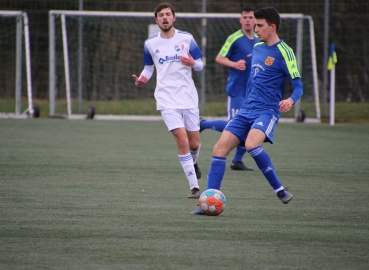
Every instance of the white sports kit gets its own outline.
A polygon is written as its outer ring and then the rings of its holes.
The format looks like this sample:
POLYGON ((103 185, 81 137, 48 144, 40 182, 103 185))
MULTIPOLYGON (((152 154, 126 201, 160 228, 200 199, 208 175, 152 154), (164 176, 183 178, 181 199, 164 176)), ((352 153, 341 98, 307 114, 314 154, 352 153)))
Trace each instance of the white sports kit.
POLYGON ((188 52, 197 61, 202 63, 201 58, 203 55, 192 35, 189 33, 175 29, 175 33, 173 37, 169 39, 162 38, 159 33, 155 34, 145 41, 144 50, 144 61, 145 69, 141 75, 145 75, 148 79, 152 76, 153 69, 150 70, 152 74, 145 74, 146 67, 154 65, 157 71, 157 81, 154 95, 157 103, 157 110, 172 109, 183 109, 198 108, 198 94, 191 75, 193 71, 191 67, 182 65, 178 56, 183 56, 188 57, 188 52))

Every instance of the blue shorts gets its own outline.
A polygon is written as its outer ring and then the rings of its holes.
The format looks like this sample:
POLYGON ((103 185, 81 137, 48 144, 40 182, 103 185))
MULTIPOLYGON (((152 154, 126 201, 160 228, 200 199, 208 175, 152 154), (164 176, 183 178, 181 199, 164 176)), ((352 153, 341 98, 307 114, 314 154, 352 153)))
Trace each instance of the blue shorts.
POLYGON ((274 141, 274 130, 278 122, 278 117, 271 111, 269 112, 264 112, 264 113, 252 116, 239 113, 229 122, 225 129, 235 135, 239 140, 241 145, 244 145, 247 137, 250 130, 255 128, 263 131, 266 136, 265 142, 270 142, 272 145, 274 141))
POLYGON ((235 97, 227 96, 227 111, 228 121, 232 119, 237 114, 241 107, 245 98, 243 97, 235 97))

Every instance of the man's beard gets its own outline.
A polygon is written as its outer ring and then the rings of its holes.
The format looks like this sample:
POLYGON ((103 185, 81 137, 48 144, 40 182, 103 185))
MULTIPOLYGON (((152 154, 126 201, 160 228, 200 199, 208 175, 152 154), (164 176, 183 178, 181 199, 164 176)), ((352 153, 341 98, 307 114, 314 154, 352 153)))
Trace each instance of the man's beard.
POLYGON ((163 32, 167 32, 171 30, 173 26, 172 24, 171 26, 167 28, 162 28, 160 25, 159 27, 163 32))

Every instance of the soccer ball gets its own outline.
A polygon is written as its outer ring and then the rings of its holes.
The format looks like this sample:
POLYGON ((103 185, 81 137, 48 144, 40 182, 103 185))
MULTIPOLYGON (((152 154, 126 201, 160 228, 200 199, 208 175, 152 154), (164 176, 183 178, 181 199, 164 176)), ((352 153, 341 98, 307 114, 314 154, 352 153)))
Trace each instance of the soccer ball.
POLYGON ((203 211, 205 215, 216 216, 222 213, 226 205, 226 199, 224 195, 220 190, 212 189, 208 189, 203 192, 200 196, 198 202, 198 204, 203 211))

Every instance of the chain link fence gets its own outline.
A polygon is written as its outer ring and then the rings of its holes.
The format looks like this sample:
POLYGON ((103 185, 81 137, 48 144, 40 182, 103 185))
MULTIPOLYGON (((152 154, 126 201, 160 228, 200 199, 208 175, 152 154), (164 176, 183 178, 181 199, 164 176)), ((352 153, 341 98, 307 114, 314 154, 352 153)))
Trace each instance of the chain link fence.
MULTIPOLYGON (((336 101, 366 102, 369 98, 369 15, 369 0, 336 0, 330 1, 329 12, 329 43, 335 42, 338 61, 336 68, 336 101)), ((0 10, 21 10, 27 12, 29 17, 31 51, 32 73, 33 96, 38 99, 48 99, 49 77, 48 71, 49 67, 48 10, 78 10, 83 2, 83 10, 100 11, 136 11, 151 12, 160 3, 156 1, 118 0, 107 0, 103 1, 91 0, 68 0, 60 1, 38 0, 14 0, 10 1, 0 0, 0 10)), ((323 96, 322 81, 328 59, 323 59, 324 51, 324 0, 312 0, 308 2, 290 0, 248 1, 225 1, 213 0, 206 3, 206 12, 217 13, 238 13, 244 5, 252 5, 256 8, 268 6, 273 6, 281 13, 302 13, 313 17, 315 28, 315 35, 317 66, 320 85, 320 97, 321 103, 323 96)), ((202 1, 194 0, 172 2, 178 12, 199 12, 203 10, 202 1)), ((3 78, 7 77, 6 73, 11 72, 4 61, 0 66, 0 72, 3 78)), ((0 98, 11 95, 8 89, 0 89, 0 98)), ((328 87, 324 91, 329 91, 328 87)))

